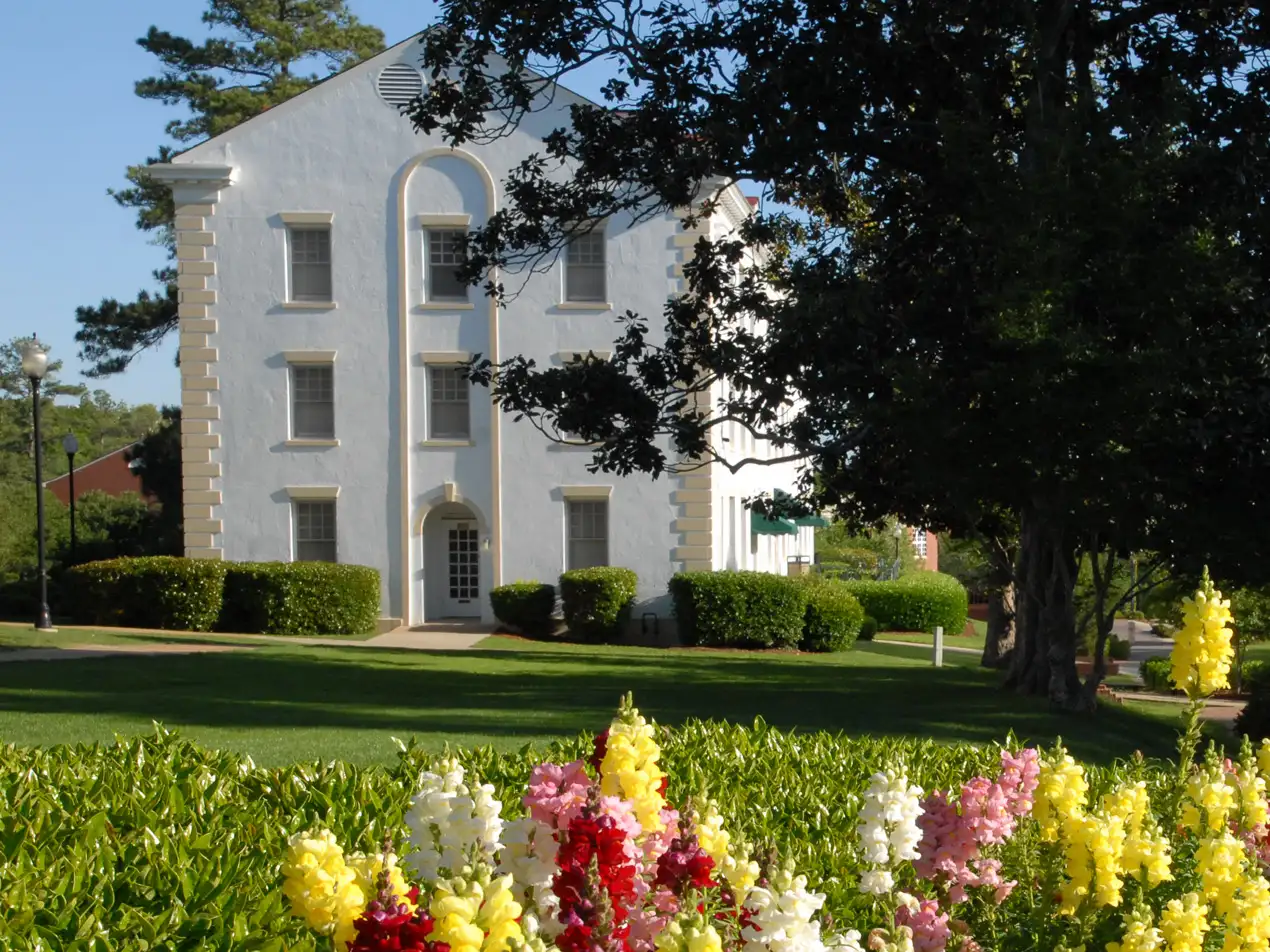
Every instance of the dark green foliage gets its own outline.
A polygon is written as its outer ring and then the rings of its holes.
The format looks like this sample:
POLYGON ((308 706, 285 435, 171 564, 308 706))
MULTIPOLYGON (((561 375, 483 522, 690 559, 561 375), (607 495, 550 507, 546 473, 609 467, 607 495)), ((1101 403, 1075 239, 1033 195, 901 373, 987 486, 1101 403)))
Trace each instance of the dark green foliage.
POLYGON ((212 631, 220 614, 226 566, 220 562, 164 556, 125 558, 87 563, 70 569, 66 578, 66 593, 73 603, 63 606, 69 615, 90 623, 128 627, 198 631, 212 631))
POLYGON ((1249 699, 1245 707, 1238 716, 1235 724, 1236 730, 1248 736, 1254 741, 1270 737, 1270 666, 1262 664, 1248 680, 1245 689, 1249 695, 1249 699))
POLYGON ((598 643, 613 643, 620 639, 630 618, 637 590, 638 578, 633 570, 617 567, 595 567, 567 571, 560 576, 559 588, 565 622, 573 639, 598 643))
POLYGON ((1108 657, 1113 660, 1118 661, 1126 661, 1130 659, 1131 655, 1131 647, 1128 641, 1113 634, 1109 637, 1106 648, 1108 657))
POLYGON ((179 407, 167 406, 161 410, 161 423, 136 443, 127 454, 128 461, 140 479, 144 490, 158 502, 158 508, 153 546, 167 554, 179 554, 183 549, 183 533, 181 443, 181 411, 179 407))
POLYGON ((556 602, 556 592, 551 584, 527 581, 518 581, 494 588, 490 592, 491 606, 497 619, 525 634, 538 637, 552 634, 555 623, 553 618, 556 602))
POLYGON ((875 618, 881 630, 934 632, 935 627, 942 626, 946 634, 959 635, 965 628, 968 617, 968 597, 965 587, 949 576, 932 572, 918 572, 894 581, 880 582, 868 581, 844 582, 869 616, 875 618))
POLYGON ((1009 687, 1068 709, 1092 710, 1096 684, 1077 680, 1072 598, 1079 553, 1162 551, 1182 570, 1211 565, 1214 576, 1247 585, 1270 582, 1270 535, 1248 529, 1261 524, 1270 465, 1269 216, 1270 56, 1263 6, 1146 0, 1089 3, 1011 0, 990 4, 819 4, 758 0, 738 5, 656 4, 654 39, 629 40, 595 24, 642 15, 640 5, 591 0, 544 6, 472 0, 443 4, 441 20, 423 36, 424 58, 440 81, 409 112, 418 128, 456 146, 514 135, 522 118, 536 124, 555 85, 600 58, 613 75, 601 98, 572 107, 539 157, 507 174, 505 204, 468 240, 467 279, 549 266, 572 235, 610 217, 668 215, 714 197, 701 183, 752 183, 765 199, 730 232, 696 241, 683 292, 656 312, 626 314, 609 362, 578 367, 540 366, 520 355, 472 369, 503 411, 594 440, 597 470, 673 473, 684 458, 746 460, 717 430, 738 425, 770 435, 783 458, 801 460, 800 502, 859 528, 896 514, 909 524, 1000 539, 990 523, 1018 526, 1016 649, 1010 656, 1009 687), (722 413, 715 395, 720 381, 730 382, 722 413))
POLYGON ((807 599, 803 635, 799 646, 802 651, 833 652, 849 650, 858 638, 865 615, 859 601, 849 593, 844 583, 832 580, 818 580, 806 583, 807 599))
POLYGON ((288 635, 360 635, 374 632, 379 614, 380 598, 380 576, 376 569, 363 566, 318 562, 229 563, 226 567, 223 608, 217 626, 221 631, 288 635))
POLYGON ((863 619, 857 640, 862 641, 872 641, 878 629, 878 622, 873 617, 866 615, 863 619))
POLYGON ((670 589, 681 642, 689 646, 783 648, 797 647, 803 637, 809 586, 794 579, 767 573, 743 571, 678 573, 671 579, 670 589))
POLYGON ((916 550, 912 542, 911 529, 900 526, 901 538, 897 542, 895 535, 897 520, 890 516, 879 526, 858 531, 841 522, 836 522, 828 527, 815 529, 815 549, 817 560, 822 563, 842 563, 857 566, 858 574, 849 577, 864 578, 876 578, 880 565, 889 572, 898 556, 900 563, 900 574, 907 574, 918 569, 916 550))

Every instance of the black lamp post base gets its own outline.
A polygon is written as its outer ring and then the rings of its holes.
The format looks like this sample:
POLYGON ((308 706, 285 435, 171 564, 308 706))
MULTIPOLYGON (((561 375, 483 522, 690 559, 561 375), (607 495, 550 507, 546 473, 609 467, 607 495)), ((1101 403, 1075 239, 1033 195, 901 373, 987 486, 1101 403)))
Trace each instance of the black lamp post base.
POLYGON ((58 630, 52 624, 49 610, 47 605, 41 605, 36 622, 34 626, 35 630, 44 633, 53 633, 58 630))

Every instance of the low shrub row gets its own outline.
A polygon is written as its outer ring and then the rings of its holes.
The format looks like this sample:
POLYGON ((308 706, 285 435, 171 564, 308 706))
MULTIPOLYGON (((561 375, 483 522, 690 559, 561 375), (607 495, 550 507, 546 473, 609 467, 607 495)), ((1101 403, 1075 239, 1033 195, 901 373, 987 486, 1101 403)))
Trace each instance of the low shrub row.
MULTIPOLYGON (((1140 673, 1144 686, 1149 690, 1161 693, 1182 694, 1172 686, 1170 679, 1171 661, 1166 655, 1147 659, 1140 664, 1140 673)), ((1245 691, 1255 694, 1256 686, 1262 682, 1266 682, 1266 688, 1270 689, 1270 664, 1260 660, 1248 660, 1241 663, 1239 682, 1245 691)), ((1233 671, 1230 677, 1233 687, 1235 680, 1233 671)), ((1270 703, 1270 690, 1266 700, 1270 703)))
POLYGON ((965 629, 968 617, 968 595, 966 589, 953 577, 939 573, 922 571, 910 574, 893 581, 848 581, 843 583, 861 604, 866 614, 876 620, 880 630, 899 631, 933 632, 936 627, 942 627, 946 634, 957 635, 965 629))
POLYGON ((231 563, 166 556, 90 561, 67 572, 68 611, 79 621, 94 624, 175 630, 304 635, 348 635, 373 633, 380 610, 380 573, 369 567, 316 562, 272 563, 231 563))
POLYGON ((800 649, 810 651, 839 651, 849 649, 858 636, 865 613, 843 582, 817 577, 791 578, 767 573, 740 571, 679 573, 671 580, 670 589, 681 642, 691 646, 800 649))
MULTIPOLYGON (((592 643, 613 643, 619 640, 628 625, 637 591, 638 578, 633 570, 617 567, 593 567, 567 571, 560 576, 559 587, 564 619, 572 639, 592 643)), ((544 637, 555 631, 556 589, 547 583, 519 581, 490 590, 492 610, 499 621, 526 635, 544 637)))
MULTIPOLYGON (((932 630, 941 624, 949 634, 959 634, 966 626, 968 603, 965 589, 951 577, 924 572, 887 582, 837 580, 822 573, 796 577, 749 571, 683 572, 673 576, 669 588, 681 643, 690 646, 798 649, 806 651, 846 651, 858 639, 870 640, 877 630, 932 630)), ((607 644, 619 640, 629 621, 637 591, 637 575, 629 569, 606 567, 568 571, 560 577, 559 596, 571 640, 607 644)), ((493 589, 489 597, 497 620, 526 635, 542 637, 555 632, 556 589, 544 582, 520 581, 493 589)))

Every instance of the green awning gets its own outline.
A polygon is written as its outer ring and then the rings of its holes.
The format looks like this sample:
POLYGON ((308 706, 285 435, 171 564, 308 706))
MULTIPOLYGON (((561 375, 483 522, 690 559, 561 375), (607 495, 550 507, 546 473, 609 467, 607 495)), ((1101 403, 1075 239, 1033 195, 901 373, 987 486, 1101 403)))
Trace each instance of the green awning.
POLYGON ((794 522, 786 519, 775 519, 769 518, 759 512, 751 511, 751 531, 756 534, 765 535, 795 535, 799 532, 794 522))
POLYGON ((797 526, 807 526, 824 528, 828 528, 831 524, 828 520, 821 516, 815 514, 795 518, 793 521, 797 526))
MULTIPOLYGON (((797 517, 790 520, 795 526, 806 526, 826 528, 830 526, 830 522, 817 514, 810 514, 805 516, 797 517)), ((790 502, 794 499, 791 494, 777 487, 773 492, 773 499, 778 502, 790 502)))

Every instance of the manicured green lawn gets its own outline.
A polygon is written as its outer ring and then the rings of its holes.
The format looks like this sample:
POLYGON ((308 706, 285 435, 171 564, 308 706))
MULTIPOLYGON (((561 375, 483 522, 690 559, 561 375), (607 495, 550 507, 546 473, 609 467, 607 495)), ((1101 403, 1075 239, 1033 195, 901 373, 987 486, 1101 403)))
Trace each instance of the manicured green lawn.
MULTIPOLYGON (((946 645, 962 648, 971 648, 982 651, 986 636, 986 622, 971 618, 970 623, 973 627, 975 632, 974 636, 967 636, 960 633, 951 636, 946 631, 944 641, 946 645)), ((934 637, 931 633, 909 632, 879 632, 876 637, 888 641, 897 641, 922 645, 933 646, 934 637)))
MULTIPOLYGON (((750 722, 757 715, 780 727, 988 742, 1013 731, 1031 742, 1050 743, 1060 734, 1079 755, 1100 761, 1134 752, 1169 755, 1177 717, 1172 707, 1108 708, 1095 717, 1055 717, 1043 703, 998 692, 993 674, 979 669, 973 656, 949 656, 943 669, 932 668, 928 648, 875 645, 837 656, 571 646, 495 637, 476 650, 437 653, 387 649, 306 647, 257 642, 248 650, 212 654, 94 658, 71 661, 0 663, 0 740, 25 744, 96 741, 148 731, 154 719, 206 745, 244 750, 263 763, 337 758, 366 763, 393 758, 393 737, 417 739, 438 751, 446 742, 511 748, 603 727, 622 693, 631 689, 643 711, 667 724, 695 717, 750 722)), ((54 635, 64 645, 89 641, 82 629, 54 635)), ((11 647, 25 640, 8 628, 0 639, 11 647)), ((100 635, 100 641, 136 638, 111 633, 100 635)))

